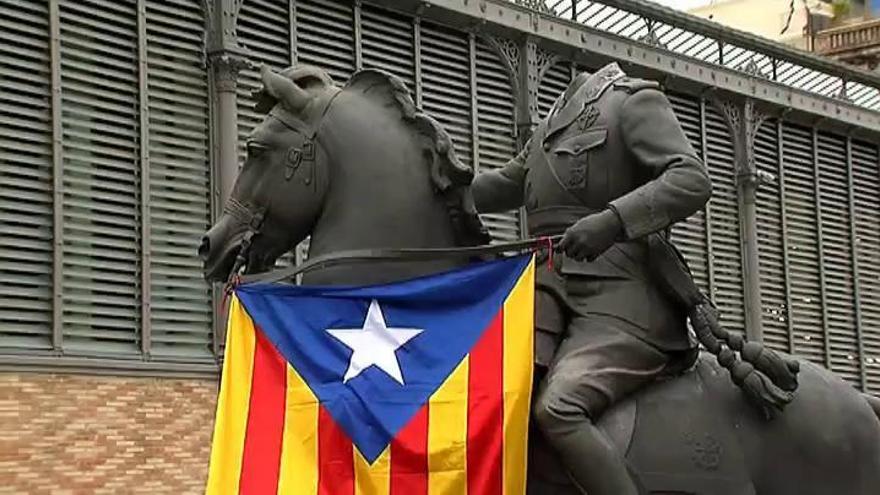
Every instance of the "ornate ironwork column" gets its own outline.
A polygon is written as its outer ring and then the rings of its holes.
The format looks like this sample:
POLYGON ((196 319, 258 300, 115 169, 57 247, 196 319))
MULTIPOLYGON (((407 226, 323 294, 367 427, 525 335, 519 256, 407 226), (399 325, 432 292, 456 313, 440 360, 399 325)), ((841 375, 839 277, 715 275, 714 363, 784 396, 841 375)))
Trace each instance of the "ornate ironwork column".
MULTIPOLYGON (((213 149, 211 166, 213 215, 217 214, 228 199, 238 172, 238 124, 236 94, 239 70, 247 66, 246 50, 238 44, 236 29, 237 19, 242 0, 201 0, 206 24, 205 35, 205 51, 208 67, 210 95, 212 107, 213 149)), ((218 361, 222 361, 222 349, 225 338, 225 318, 221 316, 226 309, 222 307, 223 289, 215 283, 212 292, 214 313, 213 350, 218 361)))
POLYGON ((762 183, 772 178, 768 174, 758 171, 756 167, 754 141, 758 130, 768 116, 755 108, 754 100, 747 98, 737 100, 725 101, 714 98, 714 102, 719 109, 731 131, 734 148, 734 167, 736 181, 740 232, 746 332, 749 339, 756 342, 763 341, 763 333, 760 288, 761 284, 756 203, 757 191, 762 183))
MULTIPOLYGON (((541 79, 546 72, 558 60, 558 55, 547 51, 540 48, 533 37, 526 35, 520 42, 507 38, 484 35, 482 36, 496 52, 506 67, 510 80, 512 93, 514 97, 517 149, 521 150, 526 144, 531 136, 533 127, 540 121, 538 101, 539 86, 541 79)), ((524 211, 520 211, 520 232, 523 237, 528 236, 527 228, 524 211)))
POLYGON ((202 0, 205 14, 206 26, 205 49, 213 90, 211 95, 215 109, 216 142, 215 173, 219 180, 215 180, 214 201, 221 206, 228 198, 238 171, 238 148, 236 91, 238 83, 238 74, 241 69, 247 67, 246 50, 239 45, 236 32, 237 19, 242 0, 202 0))

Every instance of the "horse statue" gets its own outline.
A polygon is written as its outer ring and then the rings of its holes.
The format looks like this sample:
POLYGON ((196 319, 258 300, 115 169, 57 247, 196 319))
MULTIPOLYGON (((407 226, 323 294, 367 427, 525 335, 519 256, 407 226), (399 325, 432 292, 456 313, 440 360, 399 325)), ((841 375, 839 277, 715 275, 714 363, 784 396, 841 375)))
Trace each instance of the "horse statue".
MULTIPOLYGON (((450 139, 438 123, 415 106, 406 86, 393 75, 374 69, 359 70, 340 88, 320 68, 292 67, 279 73, 264 68, 256 110, 267 115, 247 140, 248 156, 221 217, 205 236, 199 249, 208 281, 225 281, 242 269, 249 274, 271 269, 276 259, 310 235, 309 258, 350 250, 381 250, 387 248, 456 248, 486 244, 489 238, 476 213, 469 190, 474 171, 456 159, 450 139)), ((880 401, 862 394, 826 369, 801 360, 797 395, 779 416, 769 421, 747 400, 715 358, 704 354, 690 370, 652 385, 609 409, 598 422, 612 444, 621 450, 645 495, 866 495, 880 493, 880 401)), ((385 261, 337 266, 306 273, 303 284, 371 284, 413 277, 461 266, 467 259, 385 261)), ((529 494, 578 494, 536 429, 530 431, 529 494)))

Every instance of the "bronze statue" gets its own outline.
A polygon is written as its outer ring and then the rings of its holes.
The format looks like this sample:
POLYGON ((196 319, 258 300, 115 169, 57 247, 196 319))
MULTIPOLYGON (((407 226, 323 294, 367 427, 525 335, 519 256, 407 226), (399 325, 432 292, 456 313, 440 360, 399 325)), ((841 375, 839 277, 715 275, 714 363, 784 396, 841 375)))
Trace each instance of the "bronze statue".
POLYGON ((548 118, 541 122, 524 150, 501 170, 479 175, 471 186, 480 213, 504 211, 524 205, 530 234, 540 235, 565 234, 559 246, 566 256, 557 263, 557 271, 539 270, 537 316, 540 346, 539 364, 548 368, 533 411, 540 429, 558 453, 578 486, 591 495, 638 495, 622 457, 594 424, 606 408, 658 378, 692 366, 697 346, 687 337, 686 318, 652 280, 645 236, 664 229, 700 210, 711 196, 711 182, 656 82, 628 78, 614 63, 592 74, 580 73, 557 101, 548 118))
MULTIPOLYGON (((379 70, 360 70, 340 89, 321 70, 307 67, 289 68, 280 74, 265 70, 257 110, 268 115, 248 142, 248 157, 221 218, 207 233, 200 248, 207 279, 223 281, 240 268, 256 273, 270 268, 277 257, 311 234, 310 257, 349 249, 474 246, 488 241, 471 198, 472 191, 480 209, 526 206, 534 232, 569 232, 561 248, 568 254, 541 277, 538 322, 546 346, 538 349, 539 364, 548 365, 551 385, 542 387, 534 411, 545 434, 533 431, 529 472, 530 494, 582 493, 571 484, 567 471, 576 470, 575 479, 605 489, 623 486, 621 493, 736 494, 781 495, 874 494, 880 484, 880 407, 824 368, 802 361, 796 396, 789 395, 794 380, 785 360, 720 329, 709 305, 688 286, 689 278, 680 268, 656 270, 677 263, 660 231, 693 211, 707 199, 708 185, 697 158, 682 139, 663 95, 652 83, 626 78, 612 65, 593 75, 581 74, 557 104, 555 113, 539 127, 528 150, 503 173, 479 176, 472 189, 473 171, 456 160, 448 137, 436 122, 416 108, 402 82, 379 70), (686 315, 714 357, 694 359, 694 345, 684 332, 686 315), (620 109, 632 102, 638 119, 627 118, 620 109), (761 413, 788 404, 772 421, 761 413), (642 137, 633 138, 624 130, 641 129, 642 137), (591 102, 573 111, 568 103, 591 102), (586 413, 605 412, 593 422, 586 413), (558 453, 570 470, 559 469, 558 453), (562 207, 543 216, 541 208, 562 207), (541 156, 549 153, 559 169, 541 156), (576 402, 565 402, 572 388, 576 402)), ((362 263, 309 273, 303 282, 358 284, 405 278, 455 266, 452 260, 362 263)))
MULTIPOLYGON (((257 111, 268 115, 247 139, 247 157, 222 216, 204 237, 200 249, 208 279, 225 281, 244 242, 249 246, 243 263, 251 273, 271 269, 276 259, 310 235, 309 256, 314 257, 330 252, 358 248, 402 247, 411 248, 464 246, 488 242, 489 235, 477 217, 468 188, 474 171, 459 161, 453 152, 451 139, 435 120, 416 108, 403 82, 377 70, 358 71, 343 88, 337 87, 323 70, 310 67, 290 68, 278 74, 263 67, 263 89, 258 95, 257 111)), ((303 282, 317 284, 376 283, 429 273, 453 266, 450 261, 408 263, 402 262, 334 268, 306 275, 303 282)))

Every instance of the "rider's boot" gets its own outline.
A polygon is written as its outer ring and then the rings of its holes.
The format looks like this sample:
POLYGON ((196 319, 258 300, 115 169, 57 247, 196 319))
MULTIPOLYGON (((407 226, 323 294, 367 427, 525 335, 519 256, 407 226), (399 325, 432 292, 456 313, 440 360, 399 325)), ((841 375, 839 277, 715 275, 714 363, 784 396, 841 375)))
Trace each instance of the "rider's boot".
POLYGON ((537 423, 549 442, 556 450, 573 481, 584 494, 593 495, 639 495, 639 490, 629 473, 624 459, 611 443, 603 432, 596 427, 588 414, 578 405, 570 403, 546 389, 538 401, 535 413, 537 423))

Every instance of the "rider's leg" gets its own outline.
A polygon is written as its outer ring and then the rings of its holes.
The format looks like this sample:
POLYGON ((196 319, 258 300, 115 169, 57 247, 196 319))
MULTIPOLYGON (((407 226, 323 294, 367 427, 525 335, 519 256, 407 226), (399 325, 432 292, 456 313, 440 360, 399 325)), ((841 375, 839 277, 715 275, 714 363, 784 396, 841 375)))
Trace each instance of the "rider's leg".
POLYGON ((612 317, 576 317, 570 324, 568 335, 560 346, 536 400, 534 410, 535 420, 549 442, 554 447, 572 478, 582 491, 590 495, 638 495, 638 490, 627 470, 625 460, 595 423, 605 409, 628 393, 651 381, 664 370, 668 362, 667 356, 659 350, 621 330, 612 317))

